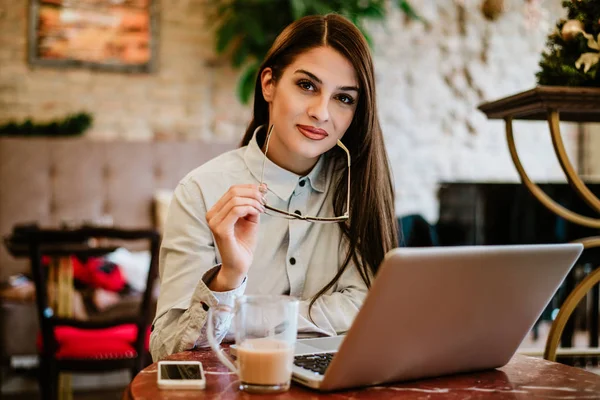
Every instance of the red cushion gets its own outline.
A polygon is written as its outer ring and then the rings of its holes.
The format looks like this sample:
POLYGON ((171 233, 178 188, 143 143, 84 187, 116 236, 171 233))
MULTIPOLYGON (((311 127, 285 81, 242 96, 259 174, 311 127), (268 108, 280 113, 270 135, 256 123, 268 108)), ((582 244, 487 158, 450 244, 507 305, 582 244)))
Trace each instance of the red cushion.
MULTIPOLYGON (((91 358, 96 359, 119 358, 128 358, 136 356, 136 352, 133 346, 136 338, 137 328, 135 324, 126 324, 109 328, 99 329, 83 329, 66 326, 55 327, 55 332, 58 345, 58 350, 54 356, 59 359, 72 359, 91 358)), ((148 352, 149 344, 150 329, 147 328, 145 338, 145 348, 148 352)), ((41 334, 38 334, 38 348, 41 352, 42 346, 41 334)))
POLYGON ((114 341, 116 342, 106 341, 102 341, 94 343, 78 342, 71 342, 60 346, 55 356, 58 359, 103 359, 126 358, 131 358, 135 357, 137 353, 131 344, 124 342, 114 341))
POLYGON ((90 257, 83 263, 75 257, 71 257, 74 278, 94 288, 102 288, 109 291, 118 292, 124 289, 127 282, 119 267, 115 264, 107 261, 101 257, 90 257))
MULTIPOLYGON (((93 288, 102 288, 109 291, 118 292, 124 289, 127 282, 124 275, 118 265, 112 263, 101 257, 90 257, 84 263, 74 256, 69 257, 72 266, 74 279, 93 288)), ((48 256, 42 256, 42 263, 46 266, 50 264, 52 258, 48 256)))

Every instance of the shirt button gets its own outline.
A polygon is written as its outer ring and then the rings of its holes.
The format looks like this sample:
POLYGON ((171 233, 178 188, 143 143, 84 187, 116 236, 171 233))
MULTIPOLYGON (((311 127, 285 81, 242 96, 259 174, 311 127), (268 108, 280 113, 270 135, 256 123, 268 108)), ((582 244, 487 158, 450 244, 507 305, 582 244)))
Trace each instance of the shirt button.
POLYGON ((291 265, 295 265, 296 261, 297 260, 293 257, 289 259, 289 261, 291 265))
POLYGON ((304 187, 305 185, 305 180, 301 180, 299 183, 299 185, 300 187, 304 187))
POLYGON ((300 211, 299 210, 295 210, 294 213, 300 216, 302 215, 300 211))

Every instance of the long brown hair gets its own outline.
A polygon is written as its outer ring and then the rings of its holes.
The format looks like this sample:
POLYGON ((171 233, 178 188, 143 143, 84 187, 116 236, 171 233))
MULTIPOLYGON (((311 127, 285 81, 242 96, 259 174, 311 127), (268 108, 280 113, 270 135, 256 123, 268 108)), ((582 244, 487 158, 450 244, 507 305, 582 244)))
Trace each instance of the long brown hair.
MULTIPOLYGON (((272 68, 274 82, 280 78, 285 68, 291 64, 298 55, 315 47, 328 46, 337 51, 352 63, 358 77, 360 92, 354 117, 342 140, 350 152, 352 165, 350 220, 340 225, 343 236, 348 244, 348 252, 343 263, 335 277, 312 298, 309 310, 317 299, 333 287, 353 260, 365 284, 370 288, 370 277, 375 275, 385 253, 397 246, 398 239, 397 226, 394 208, 394 192, 389 165, 377 112, 374 73, 372 59, 367 43, 360 31, 348 19, 336 14, 329 14, 324 16, 306 16, 288 25, 276 39, 259 70, 255 85, 253 118, 248 127, 241 144, 245 146, 250 142, 256 128, 269 123, 269 106, 262 95, 261 74, 265 68, 272 68)), ((326 154, 333 159, 340 171, 339 178, 331 183, 334 192, 333 203, 335 215, 343 215, 346 209, 347 175, 346 158, 339 148, 335 147, 326 154)))

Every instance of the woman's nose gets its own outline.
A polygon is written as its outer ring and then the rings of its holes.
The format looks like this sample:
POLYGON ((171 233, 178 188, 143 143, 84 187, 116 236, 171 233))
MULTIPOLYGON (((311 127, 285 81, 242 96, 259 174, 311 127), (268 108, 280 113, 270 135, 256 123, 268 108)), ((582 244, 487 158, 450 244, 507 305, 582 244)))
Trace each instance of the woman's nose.
POLYGON ((309 106, 308 110, 308 114, 310 118, 321 122, 326 122, 329 118, 329 112, 328 107, 329 103, 328 99, 324 96, 316 96, 313 100, 309 106))

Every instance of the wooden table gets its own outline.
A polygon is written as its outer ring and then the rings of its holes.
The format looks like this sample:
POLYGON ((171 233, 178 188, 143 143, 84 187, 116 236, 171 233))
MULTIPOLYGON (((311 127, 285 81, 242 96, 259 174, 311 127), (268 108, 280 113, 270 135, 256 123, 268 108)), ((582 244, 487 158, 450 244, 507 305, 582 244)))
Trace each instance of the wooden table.
POLYGON ((142 400, 147 399, 239 399, 261 398, 282 400, 286 399, 309 399, 314 400, 323 398, 336 399, 380 399, 401 397, 403 399, 525 399, 600 399, 600 376, 584 370, 532 357, 517 355, 505 366, 500 369, 384 386, 376 386, 362 389, 322 394, 293 383, 289 392, 277 395, 253 395, 238 391, 239 379, 221 364, 210 350, 199 350, 179 353, 166 358, 170 360, 194 360, 202 362, 206 374, 207 384, 205 390, 160 390, 157 386, 157 363, 152 364, 140 372, 132 381, 124 394, 124 399, 142 400))

